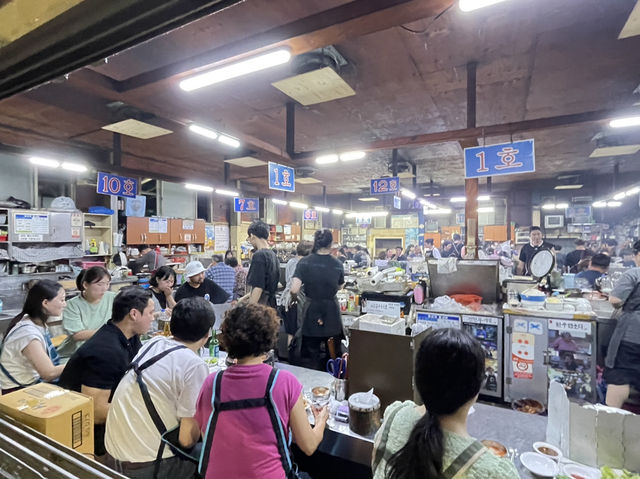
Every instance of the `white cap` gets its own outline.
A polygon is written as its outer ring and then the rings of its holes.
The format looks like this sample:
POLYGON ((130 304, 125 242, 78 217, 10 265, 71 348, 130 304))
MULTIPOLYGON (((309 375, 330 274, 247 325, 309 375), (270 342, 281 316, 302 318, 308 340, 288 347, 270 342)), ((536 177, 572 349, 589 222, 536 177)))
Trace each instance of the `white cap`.
POLYGON ((188 279, 189 278, 198 274, 205 271, 205 269, 200 261, 192 261, 187 264, 187 265, 185 269, 185 275, 188 279))

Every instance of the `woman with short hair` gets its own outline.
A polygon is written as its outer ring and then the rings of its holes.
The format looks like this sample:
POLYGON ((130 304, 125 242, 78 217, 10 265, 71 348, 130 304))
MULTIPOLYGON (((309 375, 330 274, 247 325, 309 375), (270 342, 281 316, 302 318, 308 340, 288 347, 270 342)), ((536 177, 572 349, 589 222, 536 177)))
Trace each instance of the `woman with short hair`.
POLYGON ((0 384, 3 395, 43 380, 48 381, 57 380, 65 366, 59 364, 59 357, 52 344, 47 324, 49 317, 56 317, 61 315, 66 304, 64 288, 58 283, 50 280, 40 280, 28 292, 22 311, 15 317, 11 321, 0 346, 0 384))
POLYGON ((264 363, 268 352, 275 347, 279 324, 279 319, 274 309, 260 304, 242 303, 226 312, 221 328, 220 344, 230 356, 237 359, 237 364, 224 371, 211 374, 205 381, 197 401, 195 418, 204 436, 199 474, 206 479, 237 478, 286 479, 292 466, 287 442, 289 428, 297 445, 307 455, 313 454, 322 440, 328 414, 327 407, 315 412, 315 427, 310 426, 305 409, 301 384, 294 375, 285 370, 275 369, 264 363))
POLYGON ((171 311, 175 307, 176 302, 173 296, 173 287, 176 281, 176 274, 173 268, 169 266, 162 266, 154 273, 149 282, 156 313, 165 310, 170 317, 171 311))

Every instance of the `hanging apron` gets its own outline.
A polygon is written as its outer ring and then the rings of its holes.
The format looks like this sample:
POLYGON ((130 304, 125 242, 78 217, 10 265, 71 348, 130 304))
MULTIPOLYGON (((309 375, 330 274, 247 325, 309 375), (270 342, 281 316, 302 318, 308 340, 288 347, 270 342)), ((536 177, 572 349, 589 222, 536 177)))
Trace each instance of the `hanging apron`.
POLYGON ((321 337, 343 337, 343 333, 341 316, 339 303, 336 297, 328 299, 313 299, 306 295, 302 310, 302 336, 321 337))

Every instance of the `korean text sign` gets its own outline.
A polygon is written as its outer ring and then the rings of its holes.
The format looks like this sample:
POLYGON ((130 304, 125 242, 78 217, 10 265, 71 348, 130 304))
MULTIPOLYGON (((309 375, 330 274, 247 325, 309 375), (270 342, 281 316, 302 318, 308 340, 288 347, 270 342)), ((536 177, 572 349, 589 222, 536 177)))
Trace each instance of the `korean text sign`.
POLYGON ((516 142, 469 148, 465 148, 464 152, 465 162, 465 178, 472 178, 503 175, 517 174, 535 171, 535 155, 534 140, 530 139, 516 142))
POLYGON ((133 178, 124 177, 101 172, 98 172, 97 187, 97 193, 114 196, 120 196, 132 198, 136 197, 138 189, 138 181, 133 178))
POLYGON ((270 161, 268 165, 269 173, 269 189, 293 192, 295 191, 295 173, 294 168, 287 167, 270 161))
POLYGON ((398 176, 393 177, 374 179, 371 180, 370 191, 370 195, 392 194, 396 194, 399 192, 400 184, 398 176))
POLYGON ((234 200, 234 212, 259 212, 259 202, 258 198, 238 198, 237 196, 234 200))

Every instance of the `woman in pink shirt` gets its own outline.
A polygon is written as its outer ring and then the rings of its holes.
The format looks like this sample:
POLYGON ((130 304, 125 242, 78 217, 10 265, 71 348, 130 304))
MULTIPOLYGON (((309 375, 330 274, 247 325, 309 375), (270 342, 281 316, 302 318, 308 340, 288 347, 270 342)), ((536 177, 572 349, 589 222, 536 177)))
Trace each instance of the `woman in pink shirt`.
POLYGON ((321 442, 328 417, 327 407, 314 413, 316 426, 312 428, 308 420, 302 395, 302 384, 288 371, 275 369, 263 362, 267 356, 267 352, 275 347, 280 320, 272 308, 258 304, 243 303, 228 311, 222 326, 221 344, 231 357, 237 358, 237 364, 222 372, 211 374, 204 383, 197 401, 195 419, 199 423, 204 439, 200 474, 206 479, 241 478, 284 479, 292 476, 290 471, 293 465, 286 442, 291 431, 298 447, 308 455, 313 454, 321 442))

